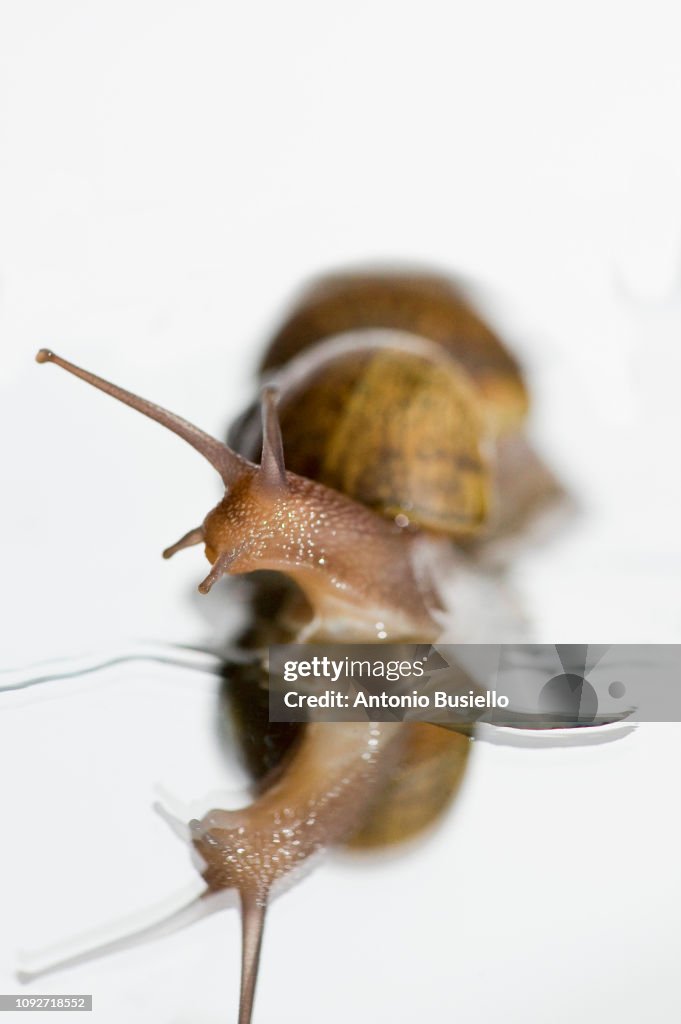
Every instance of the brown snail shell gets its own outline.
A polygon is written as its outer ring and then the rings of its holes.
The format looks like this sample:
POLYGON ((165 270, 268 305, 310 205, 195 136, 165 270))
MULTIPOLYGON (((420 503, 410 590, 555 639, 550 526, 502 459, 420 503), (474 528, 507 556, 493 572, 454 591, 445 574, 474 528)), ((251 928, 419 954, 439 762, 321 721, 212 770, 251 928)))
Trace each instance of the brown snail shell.
POLYGON ((262 372, 283 366, 299 353, 334 335, 345 332, 376 327, 406 331, 435 342, 453 357, 472 380, 478 392, 493 433, 498 434, 517 427, 527 413, 528 397, 519 363, 470 304, 459 287, 449 278, 432 273, 384 272, 380 273, 350 273, 325 276, 306 289, 270 344, 261 365, 262 372))
MULTIPOLYGON (((479 397, 467 374, 446 353, 432 344, 398 331, 364 331, 320 343, 315 349, 295 359, 273 380, 281 394, 278 407, 287 466, 294 472, 332 487, 390 518, 398 516, 424 529, 462 537, 477 530, 487 517, 490 481, 486 453, 488 430, 481 414, 479 397)), ((230 433, 230 443, 248 458, 254 457, 262 441, 257 407, 250 408, 230 433)))
POLYGON ((448 731, 426 723, 412 723, 404 726, 409 730, 400 759, 387 785, 362 826, 351 838, 348 845, 358 849, 370 849, 407 841, 434 825, 455 797, 465 774, 471 743, 469 736, 448 731))

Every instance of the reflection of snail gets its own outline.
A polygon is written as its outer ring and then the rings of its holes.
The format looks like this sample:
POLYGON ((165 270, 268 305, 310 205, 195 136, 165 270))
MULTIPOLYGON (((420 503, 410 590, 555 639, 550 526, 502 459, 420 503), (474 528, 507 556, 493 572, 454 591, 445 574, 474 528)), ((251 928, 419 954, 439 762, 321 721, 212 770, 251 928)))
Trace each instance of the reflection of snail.
MULTIPOLYGON (((428 276, 357 276, 331 278, 311 290, 273 341, 262 367, 278 372, 262 393, 260 412, 249 408, 231 431, 229 447, 173 415, 42 350, 37 361, 55 363, 166 426, 198 450, 219 473, 226 487, 224 498, 200 525, 163 553, 167 557, 187 546, 203 543, 212 568, 198 589, 206 593, 222 575, 267 570, 282 574, 295 584, 275 605, 273 626, 290 639, 401 640, 432 641, 438 634, 439 602, 420 555, 432 535, 449 536, 459 545, 515 527, 555 486, 521 435, 527 399, 519 367, 492 332, 447 281, 428 276)), ((191 840, 201 860, 206 902, 223 889, 236 889, 242 901, 244 932, 240 1024, 250 1021, 265 907, 276 885, 328 844, 349 841, 368 848, 412 836, 434 820, 455 792, 466 761, 468 738, 424 724, 368 723, 312 723, 302 731, 250 806, 236 811, 215 810, 191 824, 191 840)))

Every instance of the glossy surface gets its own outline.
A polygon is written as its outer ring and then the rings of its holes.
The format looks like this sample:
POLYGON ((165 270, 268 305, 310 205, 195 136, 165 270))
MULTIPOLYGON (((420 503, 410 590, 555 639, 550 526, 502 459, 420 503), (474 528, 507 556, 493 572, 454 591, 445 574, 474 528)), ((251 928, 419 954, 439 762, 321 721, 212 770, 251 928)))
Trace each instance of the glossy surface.
MULTIPOLYGON (((423 258, 484 283, 497 324, 514 327, 541 396, 534 436, 583 502, 583 516, 549 546, 516 560, 513 575, 538 639, 678 639, 678 482, 673 473, 678 422, 679 61, 676 6, 578 2, 562 12, 538 3, 398 6, 383 1, 366 5, 170 5, 152 0, 103 8, 38 1, 8 8, 0 39, 5 70, 2 187, 3 485, 3 664, 18 665, 144 637, 213 641, 238 612, 242 591, 221 583, 210 605, 196 593, 197 563, 189 554, 170 568, 157 554, 219 499, 219 483, 191 451, 94 395, 61 392, 30 361, 40 343, 67 349, 85 366, 107 358, 106 372, 186 414, 219 437, 248 394, 263 339, 293 289, 312 272, 366 258, 423 258), (82 508, 95 497, 96 522, 61 509, 62 492, 82 508), (83 440, 82 423, 102 431, 83 440), (106 459, 87 458, 95 443, 106 459)), ((451 1021, 452 1010, 470 1024, 671 1020, 677 1012, 678 835, 671 782, 678 774, 676 729, 641 729, 626 745, 576 752, 481 747, 455 811, 419 854, 371 867, 336 859, 279 903, 271 920, 258 1007, 266 1019, 279 1019, 283 994, 295 1002, 301 961, 307 973, 308 1020, 344 1024, 355 1017, 358 994, 367 1019, 451 1021), (336 987, 337 963, 344 963, 353 983, 336 987)), ((184 688, 145 665, 107 677, 107 684, 2 715, 4 774, 23 783, 3 791, 3 806, 14 837, 3 853, 3 992, 16 989, 10 970, 17 944, 29 948, 160 898, 192 877, 185 850, 149 812, 157 779, 189 798, 232 778, 213 745, 212 703, 197 678, 184 688)), ((52 980, 51 987, 97 993, 92 1021, 149 1023, 151 993, 160 1020, 223 1021, 238 980, 238 923, 223 913, 171 939, 52 980)))

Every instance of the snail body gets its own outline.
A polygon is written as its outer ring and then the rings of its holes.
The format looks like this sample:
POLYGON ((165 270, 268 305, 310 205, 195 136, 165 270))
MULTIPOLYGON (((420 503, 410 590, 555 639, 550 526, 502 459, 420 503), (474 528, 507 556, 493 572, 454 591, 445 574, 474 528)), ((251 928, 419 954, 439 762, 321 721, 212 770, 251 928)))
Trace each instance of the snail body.
MULTIPOLYGON (((167 427, 194 447, 219 472, 226 494, 200 525, 164 551, 164 557, 201 543, 212 569, 198 587, 205 594, 223 576, 264 570, 284 576, 296 591, 273 612, 276 621, 292 639, 433 642, 440 632, 442 604, 421 552, 448 539, 462 545, 487 530, 495 502, 522 508, 550 490, 541 466, 529 489, 516 465, 532 464, 521 432, 528 400, 518 365, 489 328, 446 281, 427 276, 357 275, 330 279, 312 289, 277 333, 262 363, 268 379, 258 404, 246 410, 223 443, 169 412, 41 349, 37 361, 54 363, 167 427), (516 471, 503 473, 508 450, 514 451, 516 471), (500 491, 495 482, 510 478, 500 491)), ((421 723, 312 723, 303 728, 250 805, 237 811, 214 810, 191 824, 189 837, 206 883, 204 902, 228 889, 240 895, 244 923, 240 1024, 251 1019, 265 909, 273 892, 329 844, 347 842, 367 849, 408 838, 430 825, 453 797, 465 768, 468 738, 421 723)))

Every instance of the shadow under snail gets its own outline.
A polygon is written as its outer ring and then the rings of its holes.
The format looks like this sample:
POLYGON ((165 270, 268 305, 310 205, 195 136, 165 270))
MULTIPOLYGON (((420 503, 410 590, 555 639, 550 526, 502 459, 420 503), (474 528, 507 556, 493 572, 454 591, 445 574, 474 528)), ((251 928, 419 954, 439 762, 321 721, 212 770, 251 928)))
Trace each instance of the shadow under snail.
MULTIPOLYGON (((203 522, 163 552, 166 558, 189 546, 203 544, 211 568, 198 590, 206 594, 222 576, 268 570, 259 586, 266 592, 281 575, 288 581, 251 633, 249 643, 262 649, 273 635, 297 641, 432 642, 441 635, 445 613, 431 556, 445 545, 472 552, 482 543, 517 530, 559 488, 524 438, 528 399, 519 365, 450 280, 427 274, 378 273, 331 276, 308 289, 271 343, 261 367, 267 381, 259 401, 238 419, 225 444, 171 413, 65 361, 47 349, 37 353, 38 362, 52 362, 162 424, 193 446, 219 472, 226 494, 203 522)), ((239 1024, 251 1021, 265 912, 273 892, 328 846, 343 843, 376 848, 414 836, 434 821, 454 796, 466 765, 469 737, 424 723, 374 722, 352 723, 315 722, 302 726, 277 767, 262 780, 252 804, 237 810, 214 809, 185 829, 207 887, 194 904, 177 915, 182 921, 220 907, 223 893, 237 891, 242 909, 243 939, 239 1024)))

